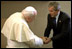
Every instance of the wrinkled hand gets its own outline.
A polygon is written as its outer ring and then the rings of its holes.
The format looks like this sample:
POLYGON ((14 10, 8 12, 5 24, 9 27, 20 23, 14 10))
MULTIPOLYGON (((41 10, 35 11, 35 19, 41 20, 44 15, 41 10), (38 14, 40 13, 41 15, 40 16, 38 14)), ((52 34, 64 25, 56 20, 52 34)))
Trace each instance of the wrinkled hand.
POLYGON ((51 40, 50 38, 45 37, 41 37, 44 43, 44 44, 48 44, 51 40))
POLYGON ((44 43, 47 39, 47 37, 40 37, 43 41, 44 43))
POLYGON ((51 40, 52 39, 48 38, 47 39, 44 43, 44 44, 48 44, 51 40))

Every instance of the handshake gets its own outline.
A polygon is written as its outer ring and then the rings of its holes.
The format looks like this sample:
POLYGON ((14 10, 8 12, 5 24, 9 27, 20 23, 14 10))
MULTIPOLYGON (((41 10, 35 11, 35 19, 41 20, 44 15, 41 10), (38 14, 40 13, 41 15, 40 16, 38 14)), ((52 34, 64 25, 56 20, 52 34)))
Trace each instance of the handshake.
POLYGON ((40 37, 43 41, 44 44, 48 44, 51 40, 50 38, 46 37, 40 37))

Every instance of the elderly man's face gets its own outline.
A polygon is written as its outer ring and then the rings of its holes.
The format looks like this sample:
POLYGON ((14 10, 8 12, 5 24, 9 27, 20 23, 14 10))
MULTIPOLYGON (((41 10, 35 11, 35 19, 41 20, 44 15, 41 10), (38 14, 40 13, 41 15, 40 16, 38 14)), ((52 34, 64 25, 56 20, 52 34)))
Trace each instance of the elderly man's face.
POLYGON ((53 6, 51 7, 48 8, 48 9, 51 16, 51 17, 55 17, 58 13, 58 11, 55 11, 53 6))
POLYGON ((30 17, 28 16, 26 17, 25 18, 28 23, 33 21, 35 18, 35 16, 30 17))

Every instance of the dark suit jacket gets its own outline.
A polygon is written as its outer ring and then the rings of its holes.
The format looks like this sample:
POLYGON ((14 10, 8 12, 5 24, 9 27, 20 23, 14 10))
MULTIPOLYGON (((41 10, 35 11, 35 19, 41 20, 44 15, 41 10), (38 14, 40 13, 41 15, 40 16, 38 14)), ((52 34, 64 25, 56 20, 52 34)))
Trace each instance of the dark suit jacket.
POLYGON ((54 32, 53 34, 53 37, 51 38, 53 42, 53 47, 61 47, 59 48, 64 47, 69 47, 70 46, 71 38, 70 33, 71 35, 70 28, 71 30, 70 26, 71 28, 70 22, 71 24, 70 20, 70 16, 65 13, 61 11, 60 10, 60 14, 57 22, 57 26, 54 26, 54 24, 52 24, 52 19, 50 14, 48 14, 48 19, 47 17, 48 21, 47 27, 44 34, 45 37, 49 37, 49 35, 52 28, 54 32))

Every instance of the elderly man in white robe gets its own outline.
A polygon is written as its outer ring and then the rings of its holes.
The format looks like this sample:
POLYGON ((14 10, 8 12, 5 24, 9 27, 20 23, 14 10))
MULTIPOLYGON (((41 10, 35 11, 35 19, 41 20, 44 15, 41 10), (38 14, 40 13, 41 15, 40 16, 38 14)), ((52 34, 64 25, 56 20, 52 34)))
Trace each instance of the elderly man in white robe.
POLYGON ((1 31, 2 35, 3 33, 4 35, 7 39, 7 44, 6 48, 29 48, 40 47, 45 43, 46 39, 46 37, 41 37, 41 38, 35 35, 30 29, 27 23, 32 22, 35 17, 37 14, 37 12, 35 8, 31 6, 26 7, 23 11, 22 9, 22 12, 17 12, 11 15, 6 21, 1 31))

